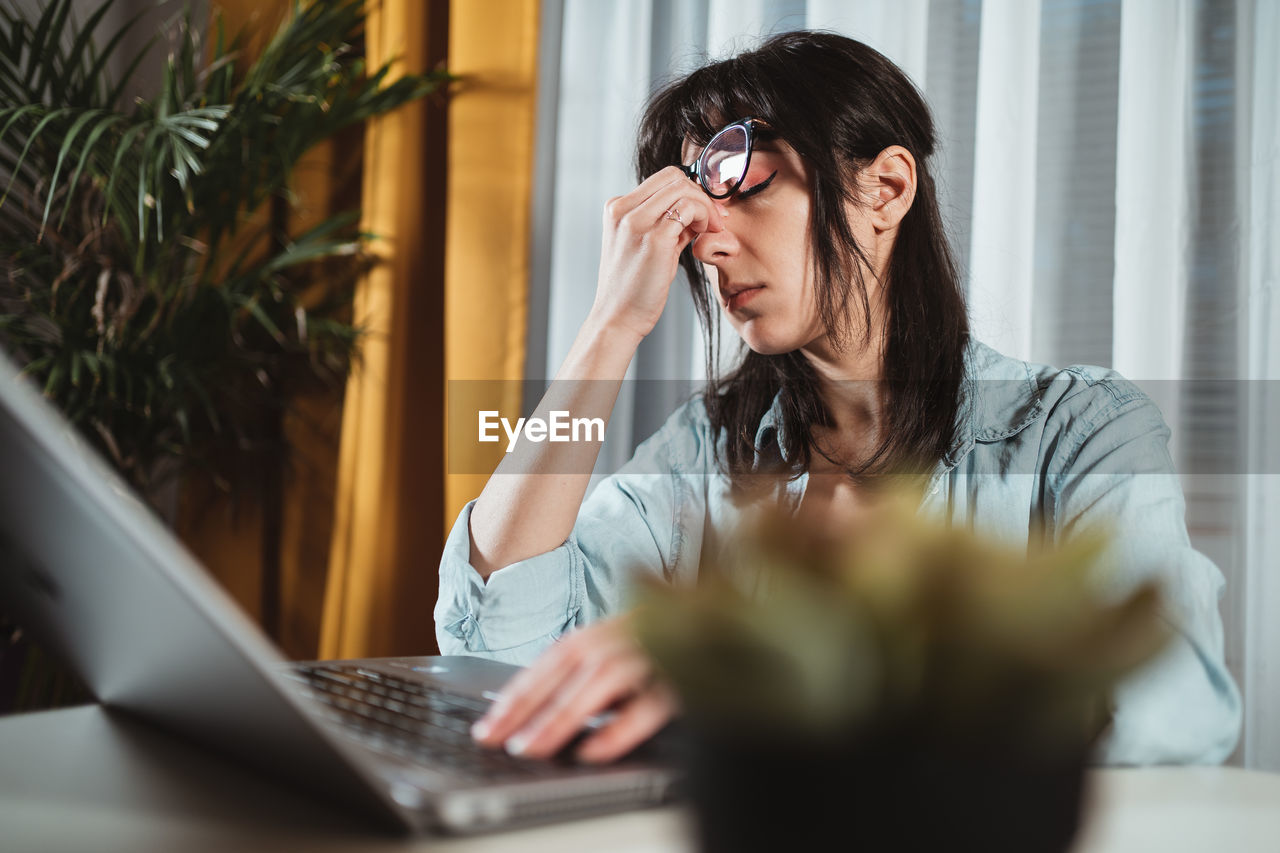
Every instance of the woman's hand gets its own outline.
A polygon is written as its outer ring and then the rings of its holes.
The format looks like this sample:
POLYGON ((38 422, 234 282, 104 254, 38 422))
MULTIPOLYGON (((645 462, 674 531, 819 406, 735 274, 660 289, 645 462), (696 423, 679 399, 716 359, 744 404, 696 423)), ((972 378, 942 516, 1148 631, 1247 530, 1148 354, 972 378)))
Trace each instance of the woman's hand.
POLYGON ((670 285, 675 276, 680 254, 701 232, 722 230, 726 208, 715 203, 677 167, 671 165, 652 175, 629 193, 609 200, 605 207, 603 241, 597 293, 591 312, 595 320, 607 326, 623 328, 642 338, 653 330, 665 306, 670 285))
POLYGON ((579 745, 575 755, 582 761, 607 762, 625 755, 664 726, 678 710, 675 695, 667 685, 656 679, 652 664, 629 631, 629 617, 624 616, 593 624, 566 636, 509 681, 489 711, 471 730, 477 742, 492 747, 504 746, 513 755, 547 758, 558 752, 588 724, 597 729, 579 745))

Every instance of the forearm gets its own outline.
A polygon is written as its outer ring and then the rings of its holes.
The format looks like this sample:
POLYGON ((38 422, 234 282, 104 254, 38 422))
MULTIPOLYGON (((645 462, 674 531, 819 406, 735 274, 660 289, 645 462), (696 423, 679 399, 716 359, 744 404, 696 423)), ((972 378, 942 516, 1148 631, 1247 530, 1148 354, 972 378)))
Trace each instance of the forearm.
MULTIPOLYGON (((472 510, 470 529, 472 566, 486 579, 499 568, 556 548, 566 540, 572 530, 600 450, 600 442, 591 439, 565 442, 519 442, 504 458, 490 478, 472 510)), ((590 317, 584 324, 552 384, 532 415, 549 421, 551 411, 568 411, 572 418, 601 419, 607 427, 624 376, 640 338, 590 317)))

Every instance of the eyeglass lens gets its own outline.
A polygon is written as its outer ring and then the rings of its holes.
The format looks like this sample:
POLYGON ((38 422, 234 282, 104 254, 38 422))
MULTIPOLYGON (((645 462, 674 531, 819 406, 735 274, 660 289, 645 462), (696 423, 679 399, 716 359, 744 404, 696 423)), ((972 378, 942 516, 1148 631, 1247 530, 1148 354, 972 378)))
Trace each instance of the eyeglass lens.
POLYGON ((748 141, 746 128, 738 125, 724 129, 710 141, 701 158, 700 174, 702 183, 708 193, 715 197, 725 197, 732 193, 743 180, 748 160, 748 141))

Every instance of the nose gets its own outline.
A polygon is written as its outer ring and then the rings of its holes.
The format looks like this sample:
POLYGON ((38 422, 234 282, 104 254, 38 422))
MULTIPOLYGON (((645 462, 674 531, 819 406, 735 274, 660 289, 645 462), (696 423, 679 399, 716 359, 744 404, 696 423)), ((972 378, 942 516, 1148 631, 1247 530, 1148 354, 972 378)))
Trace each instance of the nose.
POLYGON ((705 264, 713 264, 730 258, 737 254, 740 245, 726 205, 716 204, 722 215, 723 230, 717 231, 706 231, 697 236, 691 245, 691 251, 695 258, 705 264))

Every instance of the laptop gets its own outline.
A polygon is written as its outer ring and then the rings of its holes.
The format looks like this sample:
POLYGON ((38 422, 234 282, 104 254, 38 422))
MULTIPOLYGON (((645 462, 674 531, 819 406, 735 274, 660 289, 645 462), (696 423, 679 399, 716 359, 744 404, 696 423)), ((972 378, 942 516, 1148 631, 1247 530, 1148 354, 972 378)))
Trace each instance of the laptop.
POLYGON ((472 657, 448 656, 289 663, 117 475, 0 352, 0 601, 13 619, 73 668, 103 705, 126 712, 369 817, 384 827, 410 831, 470 833, 659 804, 671 798, 679 778, 673 764, 642 751, 606 767, 517 758, 473 745, 468 729, 517 667, 472 657))

